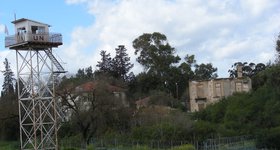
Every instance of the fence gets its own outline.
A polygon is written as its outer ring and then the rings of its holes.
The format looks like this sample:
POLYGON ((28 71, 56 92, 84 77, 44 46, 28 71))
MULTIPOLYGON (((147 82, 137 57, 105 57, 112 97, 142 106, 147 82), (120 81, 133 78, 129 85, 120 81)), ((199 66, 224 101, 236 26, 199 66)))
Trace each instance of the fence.
MULTIPOLYGON (((132 140, 110 139, 91 139, 90 144, 94 145, 95 148, 111 150, 111 149, 118 150, 124 150, 135 147, 142 146, 148 147, 149 149, 158 150, 172 150, 173 147, 189 144, 193 145, 197 150, 256 150, 255 141, 256 141, 254 137, 250 136, 238 136, 234 137, 223 137, 212 139, 208 139, 202 142, 194 141, 162 141, 158 140, 140 141, 132 140)), ((87 147, 85 145, 81 145, 81 143, 75 144, 70 142, 70 143, 65 142, 60 144, 64 147, 66 146, 68 147, 83 148, 87 147)))
POLYGON ((255 145, 255 143, 256 139, 252 136, 238 136, 234 137, 226 137, 211 139, 204 140, 203 143, 198 146, 197 149, 204 150, 253 150, 257 149, 255 145))

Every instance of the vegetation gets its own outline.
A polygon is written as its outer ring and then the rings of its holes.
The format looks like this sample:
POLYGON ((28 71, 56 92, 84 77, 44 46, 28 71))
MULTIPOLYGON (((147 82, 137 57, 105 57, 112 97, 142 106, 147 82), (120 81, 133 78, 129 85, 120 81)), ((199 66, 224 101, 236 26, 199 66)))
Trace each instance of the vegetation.
POLYGON ((192 145, 187 144, 185 145, 178 146, 173 148, 172 150, 195 150, 195 147, 192 145))
POLYGON ((280 104, 279 99, 280 95, 279 86, 280 78, 279 80, 280 66, 273 66, 261 72, 254 79, 259 81, 258 86, 256 90, 249 93, 237 93, 232 96, 225 99, 214 105, 208 107, 204 110, 193 115, 195 119, 202 123, 202 125, 208 129, 212 129, 212 133, 216 135, 223 136, 249 135, 253 135, 259 138, 257 144, 260 147, 280 148, 276 141, 280 135, 279 131, 280 125, 280 112, 279 108, 280 104), (220 128, 211 128, 211 126, 217 126, 220 128))
MULTIPOLYGON (((264 147, 280 149, 279 141, 280 135, 280 77, 280 67, 279 63, 269 65, 241 62, 235 63, 229 71, 231 77, 237 77, 236 65, 243 65, 243 75, 252 78, 253 90, 248 93, 237 93, 218 102, 197 113, 187 113, 185 103, 188 98, 188 80, 201 80, 217 78, 217 69, 210 63, 197 64, 194 55, 187 54, 180 63, 181 58, 176 53, 176 49, 169 44, 166 35, 156 32, 142 34, 132 42, 138 62, 144 67, 143 71, 136 75, 129 71, 133 66, 127 53, 125 46, 121 45, 116 48, 116 54, 113 59, 105 50, 100 51, 101 59, 97 65, 97 70, 92 70, 92 66, 78 69, 76 74, 70 77, 63 77, 56 91, 59 96, 63 110, 68 110, 67 120, 59 130, 60 143, 68 145, 74 144, 73 148, 62 145, 62 149, 72 149, 76 146, 89 149, 93 149, 97 146, 95 142, 101 139, 109 140, 116 139, 122 142, 139 141, 140 145, 132 148, 125 145, 121 148, 140 150, 152 149, 151 142, 155 139, 164 143, 172 141, 196 141, 200 143, 210 138, 249 135, 256 138, 256 145, 259 149, 264 147), (123 92, 128 96, 124 98, 123 92)), ((17 141, 19 132, 18 117, 18 105, 14 77, 7 58, 4 63, 5 67, 3 88, 0 103, 0 140, 5 141, 17 141)), ((173 149, 177 150, 184 149, 195 149, 192 145, 175 144, 173 149)), ((7 149, 11 148, 4 141, 0 147, 7 149)), ((18 86, 20 91, 24 84, 19 82, 18 86)), ((279 38, 276 49, 279 54, 279 38)), ((255 143, 250 140, 250 144, 255 143)))

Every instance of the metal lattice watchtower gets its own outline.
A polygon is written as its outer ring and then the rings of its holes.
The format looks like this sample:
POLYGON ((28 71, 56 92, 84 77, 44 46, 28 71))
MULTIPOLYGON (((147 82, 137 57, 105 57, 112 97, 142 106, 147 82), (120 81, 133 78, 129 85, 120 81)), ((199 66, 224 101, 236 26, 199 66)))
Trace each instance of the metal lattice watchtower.
POLYGON ((52 49, 62 45, 62 35, 58 33, 49 33, 49 26, 50 25, 31 20, 22 18, 14 21, 16 34, 5 38, 5 47, 9 47, 9 49, 16 51, 17 73, 17 77, 19 108, 20 139, 22 150, 32 149, 37 150, 41 150, 58 149, 58 144, 57 133, 61 117, 55 93, 55 83, 57 76, 61 73, 65 73, 64 69, 57 59, 54 57, 52 49))

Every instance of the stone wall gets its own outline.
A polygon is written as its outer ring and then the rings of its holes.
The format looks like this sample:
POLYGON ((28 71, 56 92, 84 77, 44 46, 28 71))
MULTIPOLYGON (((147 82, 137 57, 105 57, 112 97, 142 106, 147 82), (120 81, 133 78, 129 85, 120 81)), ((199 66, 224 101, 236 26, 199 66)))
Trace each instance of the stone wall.
POLYGON ((217 102, 221 99, 225 97, 229 96, 236 92, 249 92, 251 89, 251 78, 247 78, 243 77, 245 78, 224 78, 208 80, 198 81, 190 81, 189 83, 190 103, 190 111, 193 112, 198 111, 204 109, 207 105, 212 104, 217 102))

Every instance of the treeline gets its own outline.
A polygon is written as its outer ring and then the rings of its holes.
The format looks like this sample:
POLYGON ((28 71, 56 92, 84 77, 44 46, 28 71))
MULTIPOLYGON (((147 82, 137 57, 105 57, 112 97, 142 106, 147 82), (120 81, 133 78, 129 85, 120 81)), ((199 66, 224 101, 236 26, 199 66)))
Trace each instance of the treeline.
POLYGON ((132 42, 137 56, 137 62, 143 66, 144 70, 140 73, 136 75, 130 71, 133 66, 127 53, 127 48, 123 45, 119 45, 115 50, 117 54, 113 57, 105 50, 101 50, 100 54, 101 58, 96 65, 97 70, 92 70, 92 66, 85 68, 80 68, 75 75, 68 78, 64 77, 58 88, 58 94, 61 98, 64 109, 72 110, 71 118, 60 130, 62 138, 77 136, 82 140, 81 142, 87 143, 94 138, 100 138, 117 137, 122 139, 149 140, 159 139, 164 140, 170 139, 177 140, 182 140, 186 139, 191 131, 191 126, 192 122, 186 113, 186 103, 188 96, 188 81, 194 79, 198 80, 216 78, 217 76, 216 69, 211 63, 203 64, 197 64, 194 55, 186 55, 183 60, 176 54, 176 50, 168 42, 167 37, 163 34, 155 32, 156 33, 145 33, 137 38, 132 42), (117 98, 110 89, 111 85, 126 93, 127 100, 130 106, 129 108, 121 104, 121 98, 117 98), (145 99, 149 99, 148 105, 160 106, 162 107, 137 109, 135 101, 145 99), (90 84, 95 85, 94 89, 86 94, 76 92, 78 86, 90 84), (85 101, 88 108, 84 110, 85 101), (168 109, 173 108, 174 110, 168 109))
POLYGON ((10 65, 10 64, 7 58, 3 63, 5 68, 2 72, 4 76, 4 82, 2 86, 1 96, 0 103, 0 140, 15 140, 19 138, 19 131, 18 110, 18 106, 17 95, 15 85, 16 80, 15 80, 13 71, 11 70, 10 65))
MULTIPOLYGON (((107 139, 114 138, 121 140, 131 139, 141 141, 157 140, 190 141, 202 141, 208 138, 224 136, 253 135, 259 137, 258 146, 269 146, 274 148, 280 146, 274 142, 280 135, 279 124, 280 112, 278 108, 279 94, 279 63, 265 65, 261 63, 236 62, 229 70, 229 77, 237 77, 236 65, 243 65, 243 75, 252 78, 253 91, 249 93, 240 93, 224 99, 200 112, 192 114, 188 112, 188 80, 201 80, 217 78, 217 68, 210 63, 197 63, 194 55, 188 54, 182 59, 176 53, 176 49, 169 44, 166 35, 157 32, 153 33, 146 33, 138 37, 132 42, 137 58, 137 62, 143 66, 144 70, 136 75, 130 70, 135 66, 131 63, 125 45, 119 45, 115 50, 117 54, 113 57, 105 50, 100 51, 101 58, 96 65, 97 70, 93 70, 91 66, 78 69, 77 73, 70 77, 63 76, 56 90, 61 109, 65 111, 67 116, 59 131, 59 138, 78 143, 88 143, 93 139, 103 138, 107 139), (150 107, 136 108, 136 100, 147 100, 150 107), (124 102, 120 93, 126 93, 126 100, 129 104, 129 108, 124 102)), ((17 140, 19 136, 18 113, 14 75, 9 66, 8 59, 4 64, 6 68, 3 73, 5 77, 0 102, 0 128, 1 140, 17 140)), ((276 49, 279 55, 280 43, 278 39, 276 49)))

